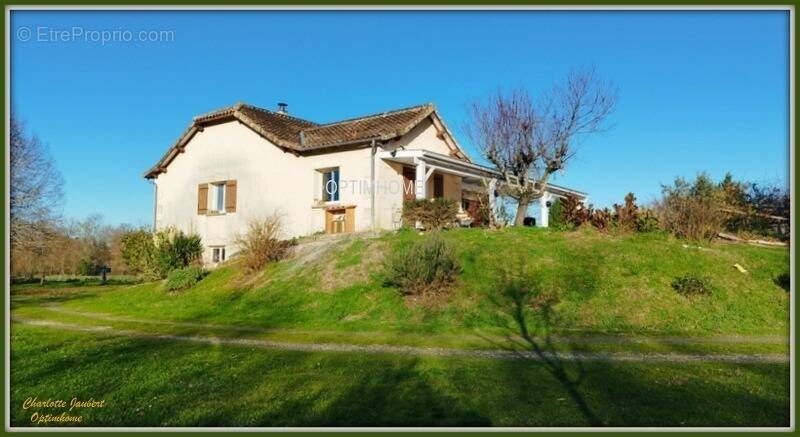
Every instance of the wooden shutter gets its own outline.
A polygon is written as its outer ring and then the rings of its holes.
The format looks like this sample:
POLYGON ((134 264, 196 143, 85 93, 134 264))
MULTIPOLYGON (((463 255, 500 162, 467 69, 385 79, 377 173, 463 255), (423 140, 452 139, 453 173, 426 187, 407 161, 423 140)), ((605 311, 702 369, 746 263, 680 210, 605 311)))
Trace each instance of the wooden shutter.
POLYGON ((225 205, 225 212, 231 213, 236 211, 237 197, 237 180, 226 180, 225 205))
POLYGON ((345 214, 345 232, 350 233, 355 232, 355 218, 354 213, 355 207, 347 207, 345 214))
POLYGON ((198 185, 198 201, 197 208, 198 214, 206 214, 208 209, 208 184, 204 183, 198 185))

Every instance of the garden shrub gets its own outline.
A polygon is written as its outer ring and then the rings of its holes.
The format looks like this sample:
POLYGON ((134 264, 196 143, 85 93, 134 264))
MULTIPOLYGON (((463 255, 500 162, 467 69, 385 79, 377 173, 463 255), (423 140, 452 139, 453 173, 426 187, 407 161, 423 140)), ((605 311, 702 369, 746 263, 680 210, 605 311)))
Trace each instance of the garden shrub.
POLYGON ((438 198, 434 199, 416 199, 404 201, 402 217, 404 224, 412 227, 418 220, 426 230, 440 230, 451 225, 455 222, 458 211, 458 205, 455 200, 446 198, 438 198))
POLYGON ((77 267, 76 274, 82 276, 93 276, 97 275, 97 268, 90 258, 83 258, 79 260, 77 267))
POLYGON ((174 270, 169 273, 163 287, 165 291, 177 291, 187 289, 198 283, 207 273, 201 266, 192 266, 174 270))
POLYGON ((624 204, 613 204, 613 211, 607 208, 596 209, 591 205, 585 206, 575 195, 569 195, 557 201, 551 206, 550 213, 551 226, 563 229, 575 228, 587 223, 599 230, 604 231, 611 229, 630 232, 651 232, 658 229, 658 219, 651 209, 643 209, 636 205, 636 198, 633 193, 627 193, 624 204))
POLYGON ((692 182, 677 177, 673 184, 662 186, 662 197, 655 205, 655 210, 661 227, 679 237, 695 240, 710 240, 716 237, 725 227, 728 214, 725 210, 738 209, 741 201, 738 188, 734 189, 734 185, 728 178, 719 184, 715 184, 708 175, 700 172, 692 182))
POLYGON ((620 230, 627 231, 632 231, 636 230, 636 223, 639 216, 639 209, 635 202, 636 198, 632 192, 630 192, 625 196, 623 205, 615 204, 613 206, 614 211, 613 216, 614 225, 620 230))
POLYGON ((569 194, 561 200, 561 209, 562 217, 561 222, 572 227, 578 227, 589 220, 591 213, 581 201, 576 196, 569 194))
POLYGON ((784 184, 765 184, 733 180, 732 174, 726 174, 724 178, 718 185, 725 203, 725 231, 746 235, 764 236, 788 241, 789 233, 790 192, 784 184))
POLYGON ((564 229, 568 227, 567 223, 565 222, 563 202, 559 199, 555 199, 551 204, 548 213, 548 223, 550 227, 557 229, 564 229))
POLYGON ((478 226, 489 225, 490 221, 491 209, 489 204, 488 195, 478 195, 478 201, 470 201, 466 213, 475 220, 471 226, 478 226))
POLYGON ((433 235, 408 247, 400 248, 391 253, 384 262, 384 272, 386 285, 397 287, 403 295, 424 295, 438 292, 445 289, 452 284, 461 270, 453 250, 439 235, 433 235))
POLYGON ((656 232, 659 228, 659 222, 657 217, 653 211, 649 209, 643 209, 636 219, 635 226, 637 232, 656 232))
POLYGON ((242 259, 246 268, 251 271, 258 271, 271 262, 283 259, 288 253, 289 248, 293 245, 293 240, 280 240, 282 225, 280 216, 274 214, 264 218, 251 221, 248 225, 246 233, 237 235, 235 241, 239 248, 238 256, 242 259))
POLYGON ((203 251, 201 239, 197 234, 186 234, 175 228, 170 228, 156 232, 154 238, 155 250, 153 260, 153 271, 161 278, 166 277, 171 271, 183 268, 200 261, 203 251))
POLYGON ((671 285, 676 292, 686 297, 709 294, 710 290, 703 279, 693 275, 685 275, 674 280, 671 285))
POLYGON ((195 234, 188 235, 175 228, 168 228, 154 233, 144 230, 131 231, 122 236, 120 243, 123 260, 131 271, 151 279, 164 279, 172 270, 181 269, 201 260, 203 249, 201 238, 195 234))
POLYGON ((604 231, 609 229, 613 222, 613 217, 611 211, 606 208, 599 210, 594 210, 589 207, 589 221, 595 228, 599 230, 604 231))
POLYGON ((148 272, 152 265, 152 258, 155 251, 155 247, 153 233, 144 229, 126 231, 120 238, 120 251, 123 261, 130 271, 135 274, 144 274, 148 272))

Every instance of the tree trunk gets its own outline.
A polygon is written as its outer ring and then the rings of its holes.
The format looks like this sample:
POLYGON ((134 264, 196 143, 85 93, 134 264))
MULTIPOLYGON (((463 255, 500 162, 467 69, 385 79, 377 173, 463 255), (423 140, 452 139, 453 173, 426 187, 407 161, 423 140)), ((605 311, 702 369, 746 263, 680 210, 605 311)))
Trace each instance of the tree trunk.
POLYGON ((515 221, 515 226, 524 226, 524 220, 527 214, 528 207, 530 203, 530 199, 526 198, 519 198, 518 201, 518 207, 516 212, 515 221))

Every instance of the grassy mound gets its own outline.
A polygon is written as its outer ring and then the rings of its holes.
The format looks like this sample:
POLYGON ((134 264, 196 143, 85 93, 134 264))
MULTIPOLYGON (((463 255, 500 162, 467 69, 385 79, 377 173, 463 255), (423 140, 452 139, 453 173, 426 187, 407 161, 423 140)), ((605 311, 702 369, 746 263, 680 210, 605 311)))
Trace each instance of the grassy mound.
MULTIPOLYGON (((708 335, 715 334, 787 334, 789 296, 774 279, 789 269, 789 250, 782 248, 768 248, 720 243, 698 247, 662 234, 607 235, 588 230, 569 232, 524 228, 513 228, 496 231, 472 229, 444 231, 441 236, 454 248, 462 273, 446 304, 432 308, 408 305, 396 290, 386 285, 380 273, 383 258, 394 249, 426 237, 410 231, 371 239, 353 238, 305 249, 302 243, 294 257, 271 265, 255 277, 235 264, 220 268, 192 287, 175 296, 167 296, 156 283, 86 288, 79 297, 66 300, 61 304, 74 309, 149 318, 269 327, 362 331, 442 333, 475 332, 506 332, 514 329, 520 313, 528 325, 563 331, 574 331, 708 335), (499 288, 504 276, 524 274, 537 294, 546 295, 551 306, 546 321, 526 303, 515 302, 499 288), (688 275, 702 275, 710 293, 690 299, 675 292, 672 282, 688 275), (732 266, 738 262, 748 271, 742 274, 732 266)), ((18 288, 15 293, 27 297, 48 291, 44 288, 18 288)))

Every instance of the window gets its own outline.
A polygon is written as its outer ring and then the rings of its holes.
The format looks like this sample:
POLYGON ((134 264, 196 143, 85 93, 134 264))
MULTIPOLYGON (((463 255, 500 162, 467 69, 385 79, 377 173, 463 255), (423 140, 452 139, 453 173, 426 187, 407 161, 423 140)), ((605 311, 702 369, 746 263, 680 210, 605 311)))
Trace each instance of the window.
POLYGON ((237 204, 237 180, 222 181, 207 183, 198 184, 197 211, 199 215, 216 215, 236 212, 237 204))
POLYGON ((326 202, 334 202, 339 201, 339 179, 339 168, 335 168, 323 171, 322 184, 322 199, 326 202))
POLYGON ((213 247, 212 250, 212 261, 213 263, 217 263, 221 262, 225 260, 225 247, 213 247))
POLYGON ((225 188, 226 184, 223 182, 211 184, 212 188, 212 193, 211 206, 210 210, 217 213, 225 213, 225 188))

